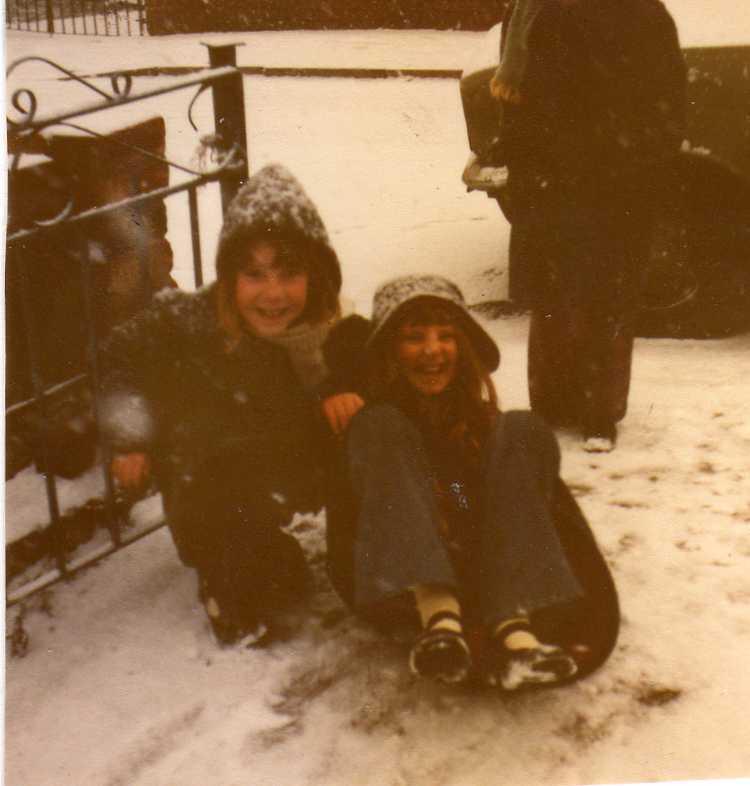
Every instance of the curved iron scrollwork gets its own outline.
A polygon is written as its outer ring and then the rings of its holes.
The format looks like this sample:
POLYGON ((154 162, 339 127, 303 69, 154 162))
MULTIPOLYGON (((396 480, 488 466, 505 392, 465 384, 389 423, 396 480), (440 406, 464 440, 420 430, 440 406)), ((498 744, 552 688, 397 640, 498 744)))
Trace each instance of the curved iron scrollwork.
MULTIPOLYGON (((20 113, 24 119, 15 123, 18 125, 27 125, 31 123, 35 117, 38 103, 35 94, 30 90, 26 88, 22 88, 15 91, 12 96, 11 103, 14 109, 20 113), (23 102, 24 98, 29 102, 26 106, 23 102)), ((8 122, 12 124, 15 122, 8 118, 8 122)))
MULTIPOLYGON (((17 116, 6 118, 10 143, 16 140, 19 144, 11 144, 10 173, 15 172, 19 167, 23 156, 45 150, 45 144, 36 144, 33 140, 42 138, 42 132, 55 128, 68 129, 105 141, 115 147, 137 152, 141 156, 159 162, 200 180, 212 179, 224 171, 230 171, 242 166, 245 160, 243 148, 236 144, 228 146, 220 136, 207 134, 200 137, 197 152, 198 167, 184 165, 136 145, 127 143, 65 118, 65 116, 37 118, 39 103, 33 90, 23 87, 13 91, 10 103, 17 116), (209 160, 213 166, 206 165, 209 160)), ((70 70, 47 58, 36 56, 27 56, 14 61, 6 70, 6 78, 10 77, 21 65, 33 62, 45 64, 78 83, 83 85, 104 99, 102 108, 114 106, 130 97, 134 81, 130 74, 117 72, 110 76, 111 94, 70 70)), ((77 214, 75 196, 71 196, 63 208, 54 216, 33 220, 33 226, 47 229, 63 224, 77 214)), ((199 130, 192 114, 196 101, 211 85, 202 83, 190 102, 187 112, 188 121, 195 131, 199 130)))
MULTIPOLYGON (((46 118, 35 125, 38 107, 38 99, 32 90, 24 87, 14 91, 11 98, 11 105, 20 117, 14 118, 6 117, 10 139, 32 139, 43 131, 53 127, 68 127, 94 137, 105 138, 105 136, 85 127, 65 120, 63 116, 46 118)), ((37 56, 28 56, 14 61, 6 71, 6 79, 21 65, 30 62, 41 62, 49 65, 73 80, 84 85, 105 99, 102 109, 129 99, 134 81, 130 73, 119 72, 109 75, 113 93, 108 93, 66 68, 46 58, 37 56)), ((204 161, 206 151, 210 149, 212 161, 221 162, 230 154, 231 144, 227 145, 221 134, 208 134, 200 137, 200 157, 204 161)), ((194 131, 198 132, 199 128, 193 116, 193 111, 197 101, 202 94, 209 90, 211 84, 207 82, 199 86, 187 109, 187 119, 194 131)), ((137 147, 124 145, 144 155, 166 163, 170 166, 192 175, 200 175, 201 172, 161 157, 137 147)), ((10 169, 16 169, 20 155, 16 155, 10 169)), ((236 151, 232 151, 232 156, 236 161, 237 155, 236 151)), ((124 144, 110 139, 113 144, 124 144)))
POLYGON ((113 100, 122 100, 128 97, 132 88, 132 76, 129 74, 119 72, 111 75, 110 80, 112 86, 113 96, 113 100))
MULTIPOLYGON (((125 73, 115 73, 110 78, 112 93, 106 92, 88 80, 76 74, 72 71, 47 58, 32 55, 15 60, 6 70, 6 81, 17 68, 26 63, 33 62, 43 63, 60 72, 70 79, 84 86, 104 99, 106 103, 114 105, 128 97, 132 88, 132 77, 125 73)), ((21 88, 12 93, 11 105, 22 115, 18 119, 6 118, 10 129, 19 132, 30 126, 34 121, 38 105, 35 94, 29 88, 21 88)))
MULTIPOLYGON (((188 189, 192 184, 188 183, 139 194, 135 194, 121 201, 79 213, 75 213, 75 197, 70 198, 63 208, 56 215, 46 219, 36 219, 32 222, 36 228, 47 229, 63 225, 71 219, 86 217, 91 218, 97 215, 104 215, 115 209, 121 209, 159 195, 165 197, 174 192, 188 189)), ((218 179, 223 173, 241 169, 245 163, 244 151, 239 144, 235 144, 221 155, 211 157, 218 164, 211 169, 193 170, 139 148, 114 140, 108 140, 123 147, 135 150, 149 157, 167 164, 194 176, 192 187, 218 179)), ((98 137, 103 136, 73 124, 60 123, 92 134, 98 137)), ((11 170, 15 169, 22 153, 14 154, 11 170)), ((29 229, 21 229, 18 233, 23 234, 29 229)))
MULTIPOLYGON (((201 171, 205 171, 205 162, 209 160, 220 165, 219 169, 223 169, 226 160, 234 160, 233 167, 241 163, 242 156, 241 149, 237 144, 229 145, 221 132, 203 134, 199 137, 198 160, 201 171)), ((194 131, 199 132, 199 128, 193 117, 193 110, 200 96, 210 88, 210 84, 201 84, 190 101, 187 112, 187 119, 194 131)))
POLYGON ((193 130, 198 131, 198 127, 193 118, 193 109, 198 99, 210 86, 206 84, 201 84, 189 104, 187 112, 187 118, 193 130))
POLYGON ((73 214, 75 203, 73 199, 70 199, 62 210, 55 216, 49 219, 37 219, 33 221, 36 227, 52 227, 63 223, 73 214))

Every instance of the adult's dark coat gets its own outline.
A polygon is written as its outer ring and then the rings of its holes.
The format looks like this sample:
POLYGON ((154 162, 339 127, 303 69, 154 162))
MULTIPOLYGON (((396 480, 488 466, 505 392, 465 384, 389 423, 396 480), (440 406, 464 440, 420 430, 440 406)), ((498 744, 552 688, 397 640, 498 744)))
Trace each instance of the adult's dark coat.
POLYGON ((636 296, 637 271, 628 257, 611 253, 603 260, 587 252, 586 244, 597 243, 597 232, 609 236, 623 215, 632 217, 628 231, 649 220, 648 210, 659 198, 661 167, 678 151, 685 131, 686 82, 685 68, 673 20, 660 0, 580 0, 564 5, 556 0, 544 3, 528 32, 528 58, 520 85, 520 103, 502 103, 501 154, 507 164, 514 227, 531 246, 523 256, 523 291, 534 305, 554 304, 562 291, 585 300, 598 294, 613 307, 636 296))

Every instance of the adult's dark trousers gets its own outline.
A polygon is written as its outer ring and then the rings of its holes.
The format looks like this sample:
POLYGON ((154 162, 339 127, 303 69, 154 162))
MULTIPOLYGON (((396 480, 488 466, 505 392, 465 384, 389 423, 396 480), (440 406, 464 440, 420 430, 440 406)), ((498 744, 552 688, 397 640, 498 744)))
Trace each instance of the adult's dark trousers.
POLYGON ((532 311, 528 348, 528 383, 531 408, 552 425, 578 426, 593 433, 605 432, 626 415, 630 381, 635 327, 639 306, 640 278, 649 254, 653 221, 653 197, 636 184, 623 182, 568 189, 559 194, 529 199, 527 209, 520 211, 512 231, 522 239, 517 266, 525 266, 525 301, 532 311))
POLYGON ((635 313, 614 315, 602 314, 581 304, 563 302, 549 309, 533 309, 530 318, 528 345, 528 388, 531 409, 553 426, 581 427, 591 433, 606 433, 607 429, 622 420, 626 414, 631 376, 635 313))

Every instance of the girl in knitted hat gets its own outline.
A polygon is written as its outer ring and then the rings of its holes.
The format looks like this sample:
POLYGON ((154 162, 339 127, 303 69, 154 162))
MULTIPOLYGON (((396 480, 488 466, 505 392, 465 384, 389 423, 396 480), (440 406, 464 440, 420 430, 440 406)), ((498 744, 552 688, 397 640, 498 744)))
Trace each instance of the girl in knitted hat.
POLYGON ((322 430, 314 393, 326 372, 320 347, 339 314, 340 267, 318 212, 295 178, 280 165, 270 165, 256 173, 240 190, 227 210, 219 241, 216 264, 217 281, 195 292, 163 290, 146 310, 114 331, 103 352, 102 427, 114 454, 111 470, 124 489, 141 489, 153 475, 161 491, 168 523, 181 560, 197 570, 200 595, 216 638, 223 644, 256 639, 272 611, 304 589, 308 576, 304 555, 296 539, 278 529, 294 511, 320 508, 321 446, 322 430))
POLYGON ((324 350, 328 365, 341 382, 346 375, 361 397, 327 401, 329 423, 342 439, 340 462, 328 499, 329 568, 332 581, 344 600, 373 622, 389 630, 413 625, 417 632, 409 654, 414 673, 452 684, 479 675, 489 684, 509 690, 535 685, 560 683, 589 672, 604 661, 614 645, 619 624, 618 602, 611 576, 579 508, 559 476, 560 453, 553 432, 529 412, 500 412, 490 374, 499 366, 498 347, 467 309, 457 286, 437 276, 409 276, 386 283, 376 291, 371 324, 355 316, 343 321, 333 330, 324 350))

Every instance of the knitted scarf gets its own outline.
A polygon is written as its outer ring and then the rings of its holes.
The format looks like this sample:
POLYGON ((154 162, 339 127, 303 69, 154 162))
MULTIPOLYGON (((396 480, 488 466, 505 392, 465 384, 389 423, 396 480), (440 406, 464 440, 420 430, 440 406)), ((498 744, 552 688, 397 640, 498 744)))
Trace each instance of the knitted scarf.
POLYGON ((313 391, 323 380, 328 372, 323 358, 322 347, 328 334, 336 320, 327 320, 317 324, 303 323, 295 326, 276 336, 270 337, 266 340, 282 347, 287 351, 293 367, 306 391, 313 391))
POLYGON ((519 103, 521 99, 520 90, 528 62, 528 39, 530 30, 538 15, 548 0, 515 0, 504 36, 500 64, 493 79, 493 88, 503 100, 512 103, 519 103))

